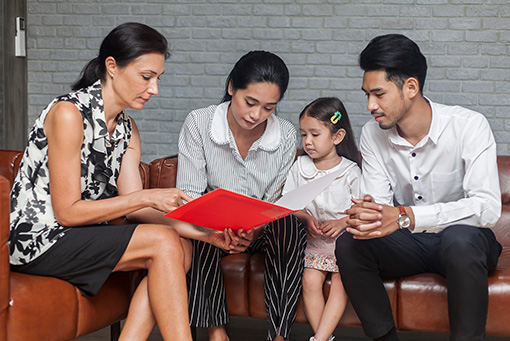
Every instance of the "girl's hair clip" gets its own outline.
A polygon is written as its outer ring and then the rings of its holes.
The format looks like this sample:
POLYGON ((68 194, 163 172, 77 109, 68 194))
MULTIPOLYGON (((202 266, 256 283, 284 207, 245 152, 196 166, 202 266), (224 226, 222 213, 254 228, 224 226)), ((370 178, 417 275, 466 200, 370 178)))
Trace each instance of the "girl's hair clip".
POLYGON ((336 112, 332 115, 330 119, 333 124, 335 124, 340 120, 342 115, 341 114, 341 113, 337 111, 338 112, 336 112))

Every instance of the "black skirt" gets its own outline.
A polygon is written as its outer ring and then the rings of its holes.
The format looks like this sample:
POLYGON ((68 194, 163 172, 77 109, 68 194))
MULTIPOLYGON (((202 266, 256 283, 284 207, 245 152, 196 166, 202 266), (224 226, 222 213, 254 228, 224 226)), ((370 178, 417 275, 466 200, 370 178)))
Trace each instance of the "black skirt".
POLYGON ((65 233, 51 248, 29 263, 22 265, 11 265, 13 271, 34 275, 54 277, 65 280, 69 282, 80 289, 83 295, 90 296, 95 296, 101 287, 110 275, 127 248, 137 224, 129 225, 98 225, 69 228, 65 233))

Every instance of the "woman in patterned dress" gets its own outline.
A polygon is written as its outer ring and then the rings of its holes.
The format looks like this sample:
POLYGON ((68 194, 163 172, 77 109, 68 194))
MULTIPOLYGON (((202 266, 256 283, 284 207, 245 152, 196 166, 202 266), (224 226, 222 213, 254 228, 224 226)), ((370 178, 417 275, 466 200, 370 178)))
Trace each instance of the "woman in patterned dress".
POLYGON ((361 174, 358 153, 349 119, 343 104, 337 97, 317 99, 306 106, 300 115, 300 127, 303 148, 306 154, 298 158, 291 169, 283 190, 286 193, 309 182, 332 172, 340 172, 336 179, 302 211, 294 213, 307 228, 308 235, 305 253, 305 268, 303 276, 303 299, 305 312, 315 334, 309 341, 330 341, 334 339, 332 335, 344 311, 347 301, 347 297, 343 287, 334 255, 336 238, 345 230, 347 217, 343 212, 351 206, 351 198, 357 198, 359 194, 359 178, 361 174), (327 301, 324 300, 323 287, 327 274, 331 272, 331 289, 327 301))
POLYGON ((180 238, 178 231, 191 237, 212 242, 223 248, 225 239, 213 238, 187 224, 175 222, 163 217, 163 213, 174 209, 192 198, 177 189, 157 189, 143 190, 138 169, 141 156, 139 132, 133 119, 123 111, 127 108, 140 110, 151 97, 158 94, 158 78, 164 71, 165 60, 169 56, 167 40, 158 32, 148 26, 137 23, 125 23, 113 29, 102 42, 98 56, 89 62, 82 72, 81 78, 73 85, 71 93, 55 98, 42 112, 30 133, 27 147, 11 193, 10 260, 14 271, 60 278, 68 281, 79 288, 84 295, 95 296, 111 272, 147 269, 148 273, 138 286, 131 303, 127 319, 121 334, 121 340, 146 339, 157 322, 164 339, 191 340, 187 304, 186 272, 190 267, 191 247, 189 241, 180 238), (150 224, 110 225, 104 222, 123 216, 150 224))

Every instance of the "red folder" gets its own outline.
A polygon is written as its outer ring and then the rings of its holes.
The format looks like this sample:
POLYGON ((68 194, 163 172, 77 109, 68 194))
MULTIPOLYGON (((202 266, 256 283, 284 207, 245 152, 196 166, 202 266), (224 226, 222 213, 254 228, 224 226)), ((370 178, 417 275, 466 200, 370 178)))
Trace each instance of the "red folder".
POLYGON ((179 208, 165 214, 166 217, 187 222, 193 224, 215 229, 222 231, 226 228, 231 228, 235 232, 242 227, 245 231, 272 221, 292 213, 293 210, 270 203, 265 201, 250 197, 220 188, 203 195, 196 199, 187 203, 179 208))
POLYGON ((216 229, 221 231, 228 227, 236 231, 241 228, 249 230, 303 209, 332 182, 355 164, 350 162, 347 166, 312 181, 285 194, 274 204, 261 200, 220 188, 205 194, 166 214, 164 216, 174 219, 205 227, 216 229))

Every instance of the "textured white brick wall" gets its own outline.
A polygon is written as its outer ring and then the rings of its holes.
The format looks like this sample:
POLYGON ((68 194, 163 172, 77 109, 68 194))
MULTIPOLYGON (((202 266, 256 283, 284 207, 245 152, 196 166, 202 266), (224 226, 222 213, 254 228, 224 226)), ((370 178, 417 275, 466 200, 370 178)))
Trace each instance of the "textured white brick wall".
POLYGON ((460 104, 481 112, 489 119, 498 143, 498 154, 510 155, 510 0, 202 0, 38 0, 28 0, 28 13, 29 125, 52 98, 67 91, 87 61, 95 56, 102 38, 115 26, 126 21, 136 21, 148 24, 162 32, 170 41, 172 54, 160 83, 160 94, 152 99, 141 112, 130 111, 141 129, 143 161, 178 152, 176 142, 181 125, 188 111, 217 102, 222 98, 225 77, 237 59, 249 50, 264 49, 277 53, 286 61, 292 74, 289 89, 279 108, 279 113, 297 125, 297 115, 308 102, 320 96, 336 96, 343 100, 351 117, 357 139, 361 127, 370 117, 367 112, 365 95, 360 90, 362 74, 357 64, 358 54, 373 36, 386 33, 404 33, 419 44, 430 65, 424 93, 433 100, 448 104, 460 104))

